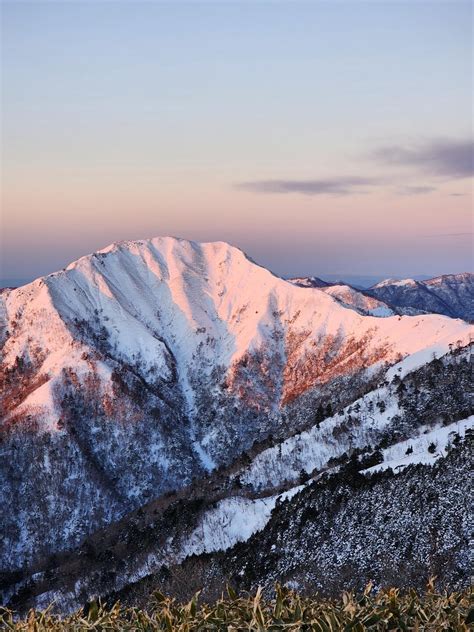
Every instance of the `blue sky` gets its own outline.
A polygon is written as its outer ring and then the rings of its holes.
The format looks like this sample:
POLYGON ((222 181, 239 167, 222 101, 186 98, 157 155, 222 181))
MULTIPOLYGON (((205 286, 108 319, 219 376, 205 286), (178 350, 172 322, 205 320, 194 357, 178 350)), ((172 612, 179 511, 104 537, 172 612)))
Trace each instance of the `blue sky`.
POLYGON ((33 277, 59 268, 72 259, 117 239, 172 234, 202 240, 225 239, 243 247, 257 260, 282 274, 348 273, 401 275, 460 271, 472 266, 472 160, 466 159, 472 144, 472 9, 469 2, 349 2, 184 3, 136 2, 2 2, 2 70, 3 256, 1 277, 33 277))

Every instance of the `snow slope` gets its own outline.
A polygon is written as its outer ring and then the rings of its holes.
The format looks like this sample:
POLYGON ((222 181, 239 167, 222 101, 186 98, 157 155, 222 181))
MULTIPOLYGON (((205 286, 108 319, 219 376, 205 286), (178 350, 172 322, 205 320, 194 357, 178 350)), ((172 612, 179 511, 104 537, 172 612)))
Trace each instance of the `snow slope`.
POLYGON ((395 444, 383 450, 384 462, 366 469, 364 473, 379 471, 390 468, 397 471, 411 464, 432 464, 447 454, 447 447, 454 436, 464 437, 467 430, 474 430, 474 414, 466 419, 444 426, 438 426, 432 429, 422 427, 409 439, 395 444), (434 445, 434 450, 430 452, 429 447, 434 445))
MULTIPOLYGON (((377 445, 385 434, 391 430, 391 425, 404 415, 403 407, 394 387, 394 378, 399 380, 411 375, 422 366, 426 369, 440 348, 433 347, 405 359, 391 367, 387 372, 383 384, 353 402, 337 413, 312 426, 309 430, 297 433, 280 443, 260 452, 239 476, 240 482, 256 490, 269 490, 298 480, 303 472, 307 474, 324 471, 331 468, 330 461, 338 458, 355 450, 377 445)), ((365 471, 371 471, 413 462, 431 463, 442 455, 451 433, 455 432, 463 437, 467 428, 472 428, 474 420, 472 416, 467 419, 444 426, 437 424, 434 428, 423 426, 416 428, 414 417, 409 419, 411 427, 410 438, 382 450, 384 462, 365 471), (432 455, 426 450, 433 441, 439 448, 432 455), (410 445, 414 452, 408 457, 405 453, 410 445)), ((464 349, 457 358, 469 359, 469 349, 464 349)), ((443 363, 449 363, 449 354, 443 358, 443 363)), ((437 388, 447 388, 442 383, 437 388)))
MULTIPOLYGON (((436 342, 444 347, 457 338, 466 339, 469 329, 462 323, 434 316, 377 318, 364 317, 341 306, 339 302, 347 295, 347 304, 365 297, 351 288, 334 286, 326 290, 337 295, 337 302, 320 290, 308 290, 291 285, 250 261, 240 250, 222 242, 201 244, 167 237, 143 241, 118 243, 72 263, 68 268, 5 294, 6 328, 10 334, 4 346, 4 367, 12 366, 18 356, 36 360, 36 374, 55 381, 64 369, 71 366, 80 376, 91 372, 91 359, 102 339, 114 361, 133 365, 143 380, 170 382, 176 377, 190 417, 197 413, 195 375, 199 374, 200 381, 208 379, 221 367, 226 372, 248 354, 270 349, 268 356, 277 356, 284 371, 280 378, 279 399, 284 402, 333 377, 383 360, 391 363, 397 357, 414 353, 436 342), (327 367, 315 367, 325 346, 333 356, 327 367), (349 342, 354 346, 363 345, 357 354, 351 350, 349 342), (86 335, 78 330, 84 322, 87 326, 86 335)), ((42 410, 46 428, 60 413, 51 394, 52 384, 37 394, 33 388, 22 402, 20 412, 42 410)), ((110 364, 103 357, 93 363, 105 396, 110 380, 110 364)), ((376 305, 360 304, 365 311, 391 313, 375 301, 376 305)), ((231 390, 242 390, 231 372, 229 383, 231 390)))
POLYGON ((228 549, 238 542, 246 541, 255 533, 263 529, 269 520, 272 512, 277 502, 292 498, 296 494, 303 489, 305 485, 298 485, 279 495, 254 499, 242 497, 230 497, 219 502, 216 508, 205 513, 200 525, 196 528, 187 540, 180 554, 181 559, 193 554, 197 555, 202 553, 228 549))
POLYGON ((399 411, 396 401, 389 397, 388 388, 384 386, 372 391, 345 408, 341 413, 330 417, 306 431, 298 433, 279 444, 261 452, 252 462, 247 470, 239 476, 242 482, 257 490, 268 489, 293 481, 297 481, 302 471, 309 474, 315 470, 329 469, 328 460, 339 457, 350 450, 372 444, 381 431, 389 425, 390 421, 399 411), (347 419, 354 406, 357 411, 357 416, 361 421, 360 427, 347 432, 338 433, 337 430, 347 419), (381 401, 389 402, 383 412, 377 409, 376 404, 381 401))

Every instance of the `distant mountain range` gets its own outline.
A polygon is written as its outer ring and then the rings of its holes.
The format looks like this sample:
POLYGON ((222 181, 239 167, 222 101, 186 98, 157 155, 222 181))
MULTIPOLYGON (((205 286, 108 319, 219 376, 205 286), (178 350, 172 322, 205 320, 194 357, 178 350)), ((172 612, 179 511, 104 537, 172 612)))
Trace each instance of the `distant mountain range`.
MULTIPOLYGON (((124 599, 132 599, 136 582, 145 590, 148 575, 177 593, 176 576, 188 573, 191 556, 218 555, 199 559, 200 571, 193 567, 189 588, 207 573, 209 587, 217 587, 226 573, 243 586, 277 580, 304 584, 301 567, 292 566, 290 548, 277 563, 275 550, 304 545, 295 535, 289 543, 284 533, 323 523, 331 515, 327 530, 311 536, 314 546, 327 552, 303 572, 308 581, 319 571, 321 586, 329 576, 338 587, 352 586, 347 565, 360 546, 374 552, 380 531, 367 532, 364 544, 346 522, 369 506, 382 521, 380 494, 400 499, 413 483, 421 497, 435 486, 440 494, 448 478, 464 468, 464 437, 473 424, 474 403, 469 393, 471 325, 462 320, 425 312, 428 292, 436 309, 450 301, 451 316, 472 304, 472 275, 457 275, 424 282, 384 282, 363 293, 347 285, 328 285, 316 279, 282 280, 250 260, 243 252, 223 242, 199 243, 167 237, 111 245, 29 285, 0 292, 2 478, 0 499, 4 512, 3 539, 0 547, 4 601, 21 608, 56 601, 63 610, 72 609, 92 597, 122 591, 124 599), (421 469, 437 463, 442 481, 428 487, 421 469), (398 484, 386 471, 411 465, 398 484), (415 288, 416 298, 397 298, 399 288, 415 288), (261 549, 232 549, 253 537, 261 549), (350 495, 356 504, 343 515, 341 506, 350 495), (338 538, 347 544, 339 551, 334 544, 338 538), (375 466, 384 471, 372 479, 375 466), (378 292, 395 296, 388 302, 378 292), (265 554, 267 566, 257 560, 265 554)), ((446 555, 444 582, 462 583, 468 577, 456 558, 466 550, 463 525, 452 525, 457 550, 452 554, 444 540, 427 554, 425 536, 418 530, 420 563, 426 575, 446 555)), ((384 525, 394 537, 404 540, 401 518, 388 513, 384 525)), ((388 554, 373 568, 381 583, 385 572, 402 559, 388 554)), ((432 498, 428 522, 435 529, 442 508, 432 498)), ((369 566, 360 577, 370 577, 369 566)))
MULTIPOLYGON (((309 278, 319 278, 330 285, 335 284, 339 284, 350 285, 355 288, 364 290, 390 277, 381 275, 369 275, 345 273, 340 273, 336 274, 332 273, 325 273, 315 277, 306 277, 309 278)), ((416 280, 423 281, 431 278, 431 275, 421 274, 412 276, 416 280)))
POLYGON ((462 318, 470 322, 474 321, 474 274, 470 273, 444 275, 423 281, 416 281, 412 279, 408 279, 401 281, 393 281, 389 280, 381 282, 370 288, 367 292, 375 297, 401 309, 410 308, 429 313, 438 313, 457 318, 462 318))
POLYGON ((333 296, 347 306, 351 306, 367 314, 373 313, 373 309, 383 310, 377 315, 382 315, 385 307, 385 315, 396 313, 410 315, 426 313, 439 313, 455 318, 461 318, 469 322, 474 322, 474 273, 460 273, 439 276, 431 279, 422 280, 406 279, 402 280, 388 279, 380 282, 367 289, 360 289, 344 283, 331 283, 315 277, 294 278, 289 280, 298 286, 305 287, 319 288, 333 296), (370 303, 371 298, 376 299, 379 303, 370 303))

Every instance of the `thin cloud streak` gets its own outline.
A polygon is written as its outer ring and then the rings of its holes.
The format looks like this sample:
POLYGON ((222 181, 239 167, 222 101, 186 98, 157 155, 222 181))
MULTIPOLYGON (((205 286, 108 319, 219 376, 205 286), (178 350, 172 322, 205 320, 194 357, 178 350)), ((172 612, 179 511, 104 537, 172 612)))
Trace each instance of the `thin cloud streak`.
MULTIPOLYGON (((418 171, 434 178, 462 179, 474 176, 474 140, 433 139, 422 143, 404 146, 396 145, 377 148, 369 154, 372 160, 394 167, 415 167, 418 171)), ((322 195, 335 196, 342 196, 354 194, 368 194, 374 188, 390 185, 394 188, 395 195, 416 196, 431 193, 438 189, 432 185, 407 185, 395 174, 390 178, 355 176, 340 176, 321 179, 273 179, 249 181, 235 184, 236 188, 257 193, 272 194, 300 194, 310 196, 322 195)), ((453 192, 453 196, 460 195, 453 192)))
POLYGON ((422 171, 432 175, 453 178, 465 178, 474 175, 474 140, 455 140, 441 139, 439 140, 432 140, 421 144, 408 146, 392 146, 382 147, 372 152, 371 157, 379 162, 394 166, 417 167, 422 171))
POLYGON ((406 187, 401 187, 396 191, 398 195, 410 196, 413 195, 421 195, 430 193, 436 191, 436 188, 432 186, 404 186, 406 187))
MULTIPOLYGON (((311 196, 319 195, 340 196, 359 194, 368 194, 375 188, 379 188, 393 183, 384 179, 380 179, 357 176, 338 177, 323 179, 300 180, 282 179, 259 180, 239 183, 234 186, 239 189, 258 193, 273 194, 301 194, 311 196)), ((436 191, 436 187, 424 185, 413 186, 409 185, 400 185, 394 191, 395 195, 412 196, 426 194, 436 191)))
POLYGON ((470 232, 448 233, 444 233, 430 234, 422 235, 422 237, 428 238, 449 237, 472 237, 474 234, 474 232, 470 232))
POLYGON ((370 192, 363 188, 380 184, 379 180, 371 178, 367 178, 355 176, 349 176, 347 177, 339 177, 324 179, 310 179, 306 180, 280 179, 260 180, 238 183, 235 188, 258 193, 275 194, 288 194, 295 193, 312 196, 317 195, 321 195, 342 196, 356 193, 359 194, 365 194, 370 192))

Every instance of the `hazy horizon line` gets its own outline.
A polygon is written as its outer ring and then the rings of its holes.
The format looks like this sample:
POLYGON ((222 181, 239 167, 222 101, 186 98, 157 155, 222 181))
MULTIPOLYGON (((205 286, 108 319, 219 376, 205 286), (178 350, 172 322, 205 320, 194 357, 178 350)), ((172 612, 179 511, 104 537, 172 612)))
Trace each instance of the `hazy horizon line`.
MULTIPOLYGON (((274 273, 277 277, 287 280, 298 278, 315 278, 332 283, 336 283, 341 281, 349 285, 358 286, 366 289, 383 280, 393 279, 394 280, 412 279, 418 281, 427 280, 441 276, 452 274, 464 274, 462 273, 474 274, 474 271, 468 270, 462 270, 454 272, 444 272, 440 274, 429 274, 421 273, 410 275, 405 275, 386 273, 374 274, 376 273, 357 274, 341 272, 337 272, 298 274, 293 274, 283 275, 274 273)), ((40 278, 46 277, 58 271, 56 270, 49 273, 32 277, 8 277, 0 278, 0 289, 15 289, 29 284, 40 278)))

